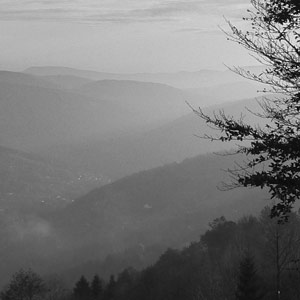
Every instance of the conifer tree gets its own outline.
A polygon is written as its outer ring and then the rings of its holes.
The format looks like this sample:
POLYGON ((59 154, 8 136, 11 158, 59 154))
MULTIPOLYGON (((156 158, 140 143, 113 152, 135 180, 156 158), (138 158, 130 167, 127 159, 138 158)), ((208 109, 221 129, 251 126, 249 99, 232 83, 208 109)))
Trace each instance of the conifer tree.
POLYGON ((240 263, 236 294, 236 300, 259 300, 263 298, 263 294, 262 291, 259 277, 256 271, 253 257, 248 253, 247 253, 240 263))
POLYGON ((73 290, 73 295, 76 300, 89 300, 91 297, 91 291, 89 283, 87 279, 83 276, 82 275, 76 284, 73 290))
POLYGON ((91 293, 93 300, 97 300, 102 299, 103 295, 103 282, 98 275, 95 275, 92 280, 91 285, 91 293))
POLYGON ((104 299, 107 300, 113 300, 115 298, 115 294, 116 282, 114 275, 111 275, 108 283, 105 289, 104 295, 104 299))

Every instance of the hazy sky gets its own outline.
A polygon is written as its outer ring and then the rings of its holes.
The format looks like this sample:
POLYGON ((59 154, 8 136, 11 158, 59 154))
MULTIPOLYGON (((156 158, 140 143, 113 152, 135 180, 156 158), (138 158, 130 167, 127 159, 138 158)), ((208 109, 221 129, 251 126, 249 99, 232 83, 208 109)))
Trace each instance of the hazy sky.
POLYGON ((92 69, 109 72, 170 72, 184 70, 198 70, 204 68, 222 68, 224 63, 231 65, 248 65, 254 63, 245 50, 236 44, 227 41, 225 36, 217 26, 227 29, 224 16, 239 26, 245 26, 241 19, 245 14, 251 0, 96 0, 0 0, 0 69, 20 70, 33 65, 60 65, 72 67, 92 69))

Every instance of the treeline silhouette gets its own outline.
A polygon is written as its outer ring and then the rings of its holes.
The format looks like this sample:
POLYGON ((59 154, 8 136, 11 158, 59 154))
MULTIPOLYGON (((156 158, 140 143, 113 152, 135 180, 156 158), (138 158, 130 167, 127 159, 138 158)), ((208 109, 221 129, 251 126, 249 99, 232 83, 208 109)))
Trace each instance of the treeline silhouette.
MULTIPOLYGON (((299 267, 300 239, 300 217, 299 213, 294 212, 289 215, 289 222, 282 224, 275 218, 270 219, 270 208, 265 207, 258 217, 250 216, 243 217, 236 221, 230 221, 223 217, 218 218, 209 223, 209 229, 201 236, 199 241, 193 243, 181 250, 169 249, 162 254, 156 263, 144 269, 139 271, 129 267, 117 275, 112 274, 109 279, 104 279, 96 275, 89 280, 83 275, 78 275, 78 280, 71 289, 56 288, 60 285, 55 284, 56 295, 45 279, 46 289, 37 288, 38 294, 30 297, 14 297, 12 291, 16 294, 17 287, 11 285, 16 279, 16 274, 12 279, 11 283, 3 289, 0 300, 20 300, 41 298, 52 300, 155 300, 164 300, 168 299, 177 300, 201 300, 208 299, 217 300, 226 299, 233 300, 276 299, 287 300, 300 299, 300 271, 299 267)), ((23 271, 23 275, 27 273, 23 271)))

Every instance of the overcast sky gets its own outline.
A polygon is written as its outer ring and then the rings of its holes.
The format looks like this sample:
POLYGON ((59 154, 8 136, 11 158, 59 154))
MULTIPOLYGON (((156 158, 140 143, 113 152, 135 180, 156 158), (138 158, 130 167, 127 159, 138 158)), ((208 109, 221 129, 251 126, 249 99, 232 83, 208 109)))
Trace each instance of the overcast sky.
POLYGON ((32 65, 58 65, 109 72, 174 72, 182 70, 192 71, 207 68, 223 68, 223 63, 230 65, 248 65, 254 63, 243 48, 226 40, 226 37, 217 26, 227 29, 224 16, 239 26, 245 26, 241 19, 245 14, 251 0, 95 0, 0 0, 0 69, 21 70, 32 65))

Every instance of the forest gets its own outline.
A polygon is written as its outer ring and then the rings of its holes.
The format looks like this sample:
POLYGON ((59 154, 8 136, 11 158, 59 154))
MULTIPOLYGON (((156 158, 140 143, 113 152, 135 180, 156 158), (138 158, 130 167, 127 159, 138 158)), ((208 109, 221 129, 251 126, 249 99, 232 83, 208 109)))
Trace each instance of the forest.
POLYGON ((72 287, 67 287, 62 280, 55 276, 42 278, 32 270, 20 270, 13 275, 8 285, 1 291, 1 300, 18 299, 22 300, 44 298, 42 299, 73 300, 121 300, 125 299, 134 300, 138 299, 155 300, 169 299, 178 300, 184 299, 199 300, 211 299, 215 300, 230 299, 276 299, 279 293, 282 300, 300 299, 300 256, 300 214, 295 212, 289 214, 289 223, 280 223, 277 218, 270 219, 270 207, 265 207, 257 217, 250 215, 241 218, 234 222, 222 216, 209 223, 209 229, 201 235, 200 239, 181 249, 167 249, 155 263, 141 270, 137 270, 129 266, 118 274, 113 274, 108 278, 101 278, 96 274, 89 279, 83 274, 78 274, 78 279, 72 287))

